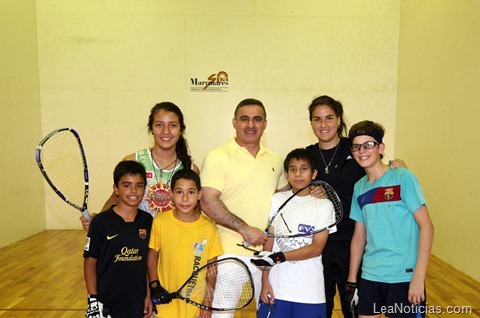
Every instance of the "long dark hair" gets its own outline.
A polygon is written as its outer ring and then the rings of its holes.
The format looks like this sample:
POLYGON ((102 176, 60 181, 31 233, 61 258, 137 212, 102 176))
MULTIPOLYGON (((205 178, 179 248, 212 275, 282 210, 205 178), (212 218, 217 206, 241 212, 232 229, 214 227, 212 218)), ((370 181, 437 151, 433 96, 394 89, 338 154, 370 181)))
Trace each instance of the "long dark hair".
POLYGON ((151 109, 148 122, 148 128, 150 133, 152 133, 154 117, 160 111, 164 111, 174 113, 178 118, 180 126, 180 135, 178 140, 176 144, 176 153, 178 158, 183 164, 185 169, 191 169, 192 165, 192 161, 191 157, 189 153, 188 143, 185 137, 186 126, 184 122, 184 118, 183 114, 178 106, 171 102, 162 102, 157 104, 151 109))
POLYGON ((326 95, 321 95, 323 96, 316 97, 311 103, 308 108, 309 112, 309 118, 312 122, 313 111, 317 108, 315 107, 323 105, 330 107, 334 112, 336 116, 340 118, 340 124, 337 130, 337 134, 341 137, 345 137, 347 134, 347 127, 344 119, 343 114, 344 113, 342 104, 338 101, 326 95))

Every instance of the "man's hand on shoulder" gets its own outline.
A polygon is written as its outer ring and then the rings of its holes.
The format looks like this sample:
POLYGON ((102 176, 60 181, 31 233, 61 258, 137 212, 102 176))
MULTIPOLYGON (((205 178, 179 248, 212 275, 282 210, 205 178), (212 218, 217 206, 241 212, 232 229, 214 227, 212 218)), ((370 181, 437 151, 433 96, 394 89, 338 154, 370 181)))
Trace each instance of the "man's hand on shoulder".
POLYGON ((394 169, 399 167, 403 167, 408 169, 407 165, 406 164, 402 159, 397 158, 393 160, 390 160, 388 165, 389 165, 390 168, 394 169))

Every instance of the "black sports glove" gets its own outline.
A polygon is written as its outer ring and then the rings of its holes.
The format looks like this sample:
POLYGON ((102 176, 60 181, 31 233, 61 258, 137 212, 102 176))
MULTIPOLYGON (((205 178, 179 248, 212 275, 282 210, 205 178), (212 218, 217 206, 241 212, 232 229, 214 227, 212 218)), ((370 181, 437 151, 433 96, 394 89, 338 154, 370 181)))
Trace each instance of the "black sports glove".
POLYGON ((166 304, 172 301, 172 298, 168 292, 168 291, 163 288, 160 283, 158 279, 149 283, 151 295, 152 302, 155 304, 166 304))
POLYGON ((354 314, 355 310, 355 308, 358 304, 358 287, 357 283, 347 282, 346 287, 345 301, 349 306, 351 313, 354 314))
POLYGON ((88 297, 88 306, 86 310, 85 317, 88 318, 108 318, 112 317, 107 313, 109 312, 107 308, 97 299, 97 295, 89 294, 88 297))
POLYGON ((254 255, 257 256, 263 256, 262 258, 254 259, 249 260, 260 269, 266 271, 266 270, 270 270, 274 265, 284 262, 286 260, 283 252, 278 252, 274 253, 265 251, 263 252, 255 252, 254 255))

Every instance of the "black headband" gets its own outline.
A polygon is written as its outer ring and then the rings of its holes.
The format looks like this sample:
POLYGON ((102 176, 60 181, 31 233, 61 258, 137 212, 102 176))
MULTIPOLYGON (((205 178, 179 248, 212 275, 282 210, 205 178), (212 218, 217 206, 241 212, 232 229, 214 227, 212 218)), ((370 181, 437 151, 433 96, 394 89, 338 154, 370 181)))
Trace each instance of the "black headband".
POLYGON ((373 137, 377 142, 382 143, 383 140, 382 137, 381 133, 377 131, 365 132, 364 130, 360 129, 358 130, 357 130, 352 134, 351 135, 352 141, 353 143, 353 139, 358 136, 365 135, 373 137))

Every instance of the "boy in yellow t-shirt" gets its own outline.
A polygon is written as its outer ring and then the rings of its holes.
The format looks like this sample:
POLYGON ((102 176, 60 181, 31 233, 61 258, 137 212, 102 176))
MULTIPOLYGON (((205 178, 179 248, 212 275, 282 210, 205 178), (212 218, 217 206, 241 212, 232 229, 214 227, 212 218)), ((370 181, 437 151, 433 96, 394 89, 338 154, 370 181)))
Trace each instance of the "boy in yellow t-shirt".
POLYGON ((157 308, 159 317, 164 318, 176 317, 181 318, 191 318, 196 317, 207 318, 211 317, 211 311, 200 309, 179 299, 171 299, 168 293, 177 291, 190 276, 194 270, 216 260, 217 256, 222 255, 223 251, 215 224, 203 215, 197 206, 202 195, 200 179, 197 173, 189 169, 178 170, 173 176, 171 185, 173 193, 172 198, 175 206, 173 210, 155 216, 152 226, 148 257, 148 270, 152 300, 156 304, 160 304, 157 308))

